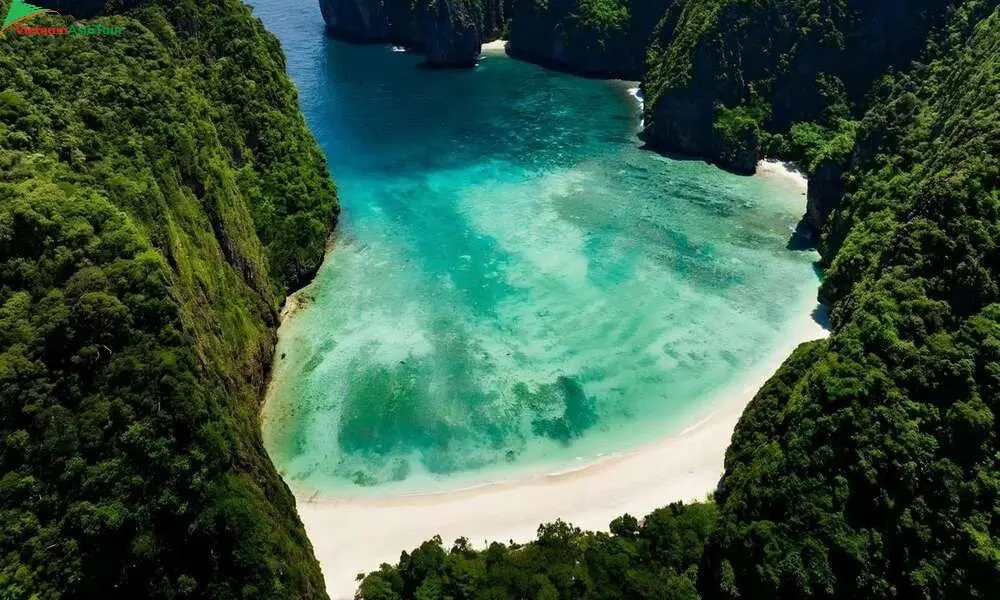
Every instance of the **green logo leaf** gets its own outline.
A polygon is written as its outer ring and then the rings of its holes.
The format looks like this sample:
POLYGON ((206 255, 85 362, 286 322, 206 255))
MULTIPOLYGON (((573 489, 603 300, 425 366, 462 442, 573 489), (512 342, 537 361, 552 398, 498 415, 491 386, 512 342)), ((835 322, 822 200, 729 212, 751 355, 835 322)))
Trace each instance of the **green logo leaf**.
POLYGON ((0 31, 4 30, 10 25, 16 22, 38 14, 48 13, 49 12, 56 13, 57 11, 23 2, 20 0, 14 0, 10 7, 2 27, 0 27, 0 31))

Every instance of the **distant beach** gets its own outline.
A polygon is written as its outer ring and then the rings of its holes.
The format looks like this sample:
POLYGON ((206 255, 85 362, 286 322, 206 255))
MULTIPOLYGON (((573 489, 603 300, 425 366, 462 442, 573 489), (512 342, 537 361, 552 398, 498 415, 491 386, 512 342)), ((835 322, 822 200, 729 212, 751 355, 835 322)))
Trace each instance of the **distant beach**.
POLYGON ((789 182, 801 188, 801 192, 804 196, 807 190, 807 178, 802 172, 789 163, 773 159, 766 159, 759 162, 757 168, 758 174, 765 177, 777 177, 785 179, 789 182))
POLYGON ((481 53, 501 53, 505 52, 506 48, 506 40, 499 39, 481 45, 481 53))

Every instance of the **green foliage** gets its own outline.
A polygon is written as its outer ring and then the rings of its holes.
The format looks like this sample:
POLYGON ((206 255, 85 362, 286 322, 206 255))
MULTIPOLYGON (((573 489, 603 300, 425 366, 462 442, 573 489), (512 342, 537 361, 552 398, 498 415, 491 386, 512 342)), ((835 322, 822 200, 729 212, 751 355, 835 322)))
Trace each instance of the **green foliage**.
POLYGON ((819 166, 825 162, 833 163, 842 168, 846 168, 857 141, 857 135, 861 121, 844 119, 838 122, 835 128, 825 127, 817 123, 805 122, 793 124, 787 134, 764 135, 763 150, 767 156, 779 156, 784 159, 794 161, 801 165, 807 173, 815 173, 819 166))
POLYGON ((645 46, 657 21, 670 0, 512 0, 510 7, 509 47, 515 55, 573 72, 592 76, 637 78, 641 75, 645 46))
MULTIPOLYGON (((363 578, 359 595, 368 600, 452 598, 638 599, 753 598, 985 598, 1000 588, 1000 428, 1000 29, 997 1, 919 2, 893 26, 908 37, 865 63, 872 12, 889 5, 838 0, 687 0, 668 10, 651 53, 646 102, 681 98, 709 106, 709 134, 723 139, 729 152, 749 152, 758 134, 765 146, 814 168, 826 162, 848 167, 845 196, 824 227, 820 250, 829 268, 820 293, 831 309, 832 336, 800 347, 755 397, 734 433, 715 503, 667 506, 639 521, 627 515, 613 521, 609 533, 585 533, 562 522, 541 526, 536 542, 474 550, 462 539, 447 551, 438 537, 363 578), (916 38, 929 60, 896 73, 912 56, 916 38)), ((0 334, 0 597, 7 598, 323 598, 322 578, 294 510, 294 503, 261 448, 256 410, 273 344, 274 312, 282 294, 312 275, 335 217, 336 203, 322 159, 304 128, 277 44, 236 0, 161 1, 101 20, 128 33, 104 40, 4 36, 0 62, 0 334)), ((594 23, 618 22, 610 4, 592 6, 594 23)), ((586 399, 571 393, 579 420, 587 425, 586 399)), ((569 416, 541 424, 567 436, 569 416)))
POLYGON ((693 579, 706 540, 716 521, 716 506, 712 503, 690 504, 676 503, 653 512, 640 522, 627 514, 611 523, 611 534, 584 532, 561 521, 539 527, 537 540, 526 545, 492 543, 486 550, 474 551, 465 539, 459 539, 447 553, 439 536, 410 552, 403 552, 397 566, 383 564, 379 570, 369 574, 361 581, 359 597, 364 600, 390 600, 436 598, 542 598, 554 600, 694 600, 698 598, 693 579))
POLYGON ((623 34, 630 18, 628 3, 621 0, 579 0, 578 12, 570 15, 571 19, 577 20, 580 26, 591 29, 600 33, 602 38, 615 34, 623 34))
MULTIPOLYGON (((995 2, 969 2, 932 49, 938 59, 882 81, 879 99, 850 135, 858 139, 843 201, 824 230, 822 250, 830 265, 821 293, 831 306, 833 333, 829 340, 802 346, 748 407, 734 435, 718 493, 720 521, 705 552, 698 586, 705 598, 988 598, 1000 585, 1000 451, 996 423, 1000 403, 1000 285, 996 257, 1000 241, 1000 10, 995 2)), ((813 143, 829 136, 813 127, 795 127, 800 143, 813 143)))
POLYGON ((671 5, 657 27, 657 35, 647 52, 647 73, 643 81, 648 100, 654 104, 663 90, 682 88, 691 84, 693 76, 694 53, 697 45, 703 40, 710 28, 718 23, 719 13, 724 3, 722 0, 705 0, 698 2, 687 0, 679 0, 671 5))
POLYGON ((751 106, 744 105, 734 108, 728 108, 721 104, 717 106, 714 125, 714 133, 721 142, 723 159, 728 165, 737 162, 736 156, 741 153, 751 153, 756 163, 757 150, 760 144, 760 126, 766 114, 766 108, 759 103, 751 106))
MULTIPOLYGON (((730 157, 745 155, 750 121, 722 124, 722 148, 715 143, 712 130, 721 131, 713 116, 759 102, 767 116, 758 123, 763 134, 787 135, 794 124, 815 126, 839 134, 843 123, 858 119, 868 107, 873 84, 889 69, 904 68, 925 48, 929 35, 933 35, 961 1, 919 0, 903 4, 895 0, 679 0, 669 5, 647 54, 647 71, 644 80, 646 137, 654 147, 698 153, 728 166, 747 167, 746 163, 734 163, 730 157)), ((772 154, 785 150, 784 140, 761 135, 764 149, 772 154)), ((800 160, 803 156, 780 153, 777 158, 800 160)))
MULTIPOLYGON (((155 2, 101 18, 103 25, 125 28, 122 35, 107 38, 5 35, 0 41, 0 174, 0 459, 0 595, 4 600, 74 598, 324 598, 323 581, 287 490, 266 457, 260 441, 257 409, 273 347, 276 308, 285 290, 300 284, 317 268, 336 215, 336 198, 323 161, 301 118, 278 44, 237 0, 155 2)), ((39 17, 39 23, 62 21, 62 17, 39 17)))

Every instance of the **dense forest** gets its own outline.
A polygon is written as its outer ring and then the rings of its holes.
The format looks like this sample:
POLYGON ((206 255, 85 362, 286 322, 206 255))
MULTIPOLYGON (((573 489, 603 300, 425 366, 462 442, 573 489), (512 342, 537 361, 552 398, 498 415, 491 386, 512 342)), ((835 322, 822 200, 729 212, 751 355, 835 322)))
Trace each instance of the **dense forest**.
POLYGON ((717 507, 710 503, 691 504, 675 503, 655 511, 640 521, 626 514, 610 523, 610 533, 584 532, 562 521, 540 526, 536 541, 525 545, 493 543, 485 550, 473 550, 466 539, 458 539, 447 551, 438 536, 410 552, 404 552, 397 566, 384 565, 361 582, 357 597, 365 600, 432 599, 483 599, 498 600, 528 598, 543 600, 577 599, 629 600, 647 598, 667 600, 695 600, 699 597, 694 584, 708 535, 716 528, 717 507))
POLYGON ((645 138, 655 148, 701 155, 735 171, 753 173, 759 153, 797 159, 810 173, 821 155, 850 152, 850 145, 839 140, 835 149, 832 144, 838 134, 850 133, 868 106, 872 84, 886 73, 906 67, 919 54, 961 2, 942 0, 843 0, 789 1, 679 0, 670 4, 650 47, 648 69, 642 84, 647 96, 645 138))
POLYGON ((833 598, 988 598, 1000 588, 1000 254, 1000 11, 997 1, 921 2, 920 11, 900 2, 689 0, 675 3, 666 14, 649 53, 647 115, 662 118, 661 97, 712 107, 709 136, 721 131, 726 152, 748 140, 777 156, 797 160, 813 172, 826 160, 836 161, 836 173, 820 184, 835 184, 834 201, 816 221, 826 275, 819 295, 831 310, 831 338, 802 345, 758 393, 741 418, 727 453, 724 474, 711 502, 667 507, 640 519, 625 515, 610 524, 610 533, 586 533, 560 522, 540 527, 537 541, 523 545, 496 544, 476 553, 461 539, 448 549, 436 538, 365 577, 359 593, 366 600, 450 598, 642 599, 833 598), (893 43, 865 47, 861 32, 884 32, 892 8, 906 12, 893 43), (865 63, 865 69, 850 70, 847 55, 865 63))
MULTIPOLYGON (((337 214, 337 199, 323 158, 304 124, 278 43, 239 0, 156 0, 144 3, 110 1, 99 23, 124 29, 119 36, 21 36, 9 32, 0 39, 0 370, 0 599, 182 598, 227 599, 326 598, 323 581, 288 490, 263 452, 257 414, 274 346, 277 310, 286 293, 308 281, 320 263, 337 214)), ((63 13, 100 9, 94 2, 61 2, 63 13)), ((33 17, 40 26, 64 25, 66 16, 33 17)))

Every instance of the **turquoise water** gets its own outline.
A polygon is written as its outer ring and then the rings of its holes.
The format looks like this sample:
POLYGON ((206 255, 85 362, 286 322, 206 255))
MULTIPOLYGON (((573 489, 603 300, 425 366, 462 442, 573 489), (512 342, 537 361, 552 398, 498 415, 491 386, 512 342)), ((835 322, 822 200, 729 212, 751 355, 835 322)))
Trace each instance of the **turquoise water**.
POLYGON ((524 468, 556 468, 640 444, 686 427, 716 394, 778 348, 781 328, 815 296, 814 255, 784 248, 805 203, 800 191, 783 179, 733 176, 700 162, 671 160, 639 149, 637 105, 623 83, 579 79, 490 54, 472 72, 419 69, 419 57, 380 46, 352 46, 326 39, 314 0, 292 3, 257 0, 255 12, 282 41, 307 120, 328 158, 344 207, 342 224, 322 270, 302 298, 305 308, 284 323, 264 431, 269 452, 293 488, 340 492, 374 486, 374 491, 438 489, 504 477, 524 468))

